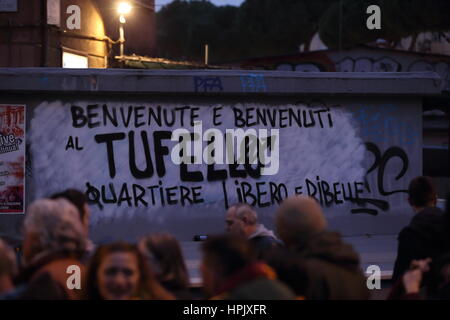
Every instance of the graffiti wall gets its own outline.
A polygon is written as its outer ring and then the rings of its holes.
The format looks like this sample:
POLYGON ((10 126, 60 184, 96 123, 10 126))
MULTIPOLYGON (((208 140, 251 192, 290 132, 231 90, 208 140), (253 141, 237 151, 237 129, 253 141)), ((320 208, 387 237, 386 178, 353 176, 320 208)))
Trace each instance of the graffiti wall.
POLYGON ((341 51, 327 50, 323 50, 314 52, 302 53, 286 57, 272 58, 265 60, 261 58, 256 61, 248 61, 243 64, 246 67, 252 67, 252 65, 284 71, 317 72, 322 72, 326 71, 333 72, 421 72, 436 72, 442 79, 440 85, 441 90, 445 90, 450 91, 450 57, 444 55, 426 54, 397 50, 391 50, 380 48, 359 47, 341 51), (323 61, 332 61, 331 66, 323 61))
POLYGON ((39 103, 33 111, 29 136, 35 197, 44 197, 68 187, 77 188, 85 192, 91 203, 91 231, 95 241, 106 241, 119 238, 133 238, 152 231, 167 230, 176 234, 182 239, 189 240, 196 234, 205 234, 222 231, 224 227, 223 217, 227 207, 235 202, 247 202, 257 208, 263 221, 270 226, 276 206, 287 196, 301 194, 313 196, 323 205, 332 226, 349 235, 386 231, 396 229, 395 218, 400 226, 410 213, 405 198, 405 190, 410 179, 421 172, 421 150, 417 146, 421 140, 419 107, 409 105, 407 114, 402 104, 357 104, 346 101, 299 100, 288 103, 265 104, 257 102, 211 103, 179 103, 127 100, 50 100, 39 103), (382 221, 392 221, 382 226, 382 221))
MULTIPOLYGON (((150 232, 168 231, 184 242, 198 235, 213 234, 225 231, 225 212, 228 207, 237 202, 247 202, 257 209, 262 223, 271 229, 276 208, 288 196, 299 194, 314 196, 323 208, 331 229, 339 231, 345 236, 394 235, 411 220, 412 212, 408 204, 406 190, 411 179, 422 174, 422 95, 439 94, 438 77, 433 74, 420 75, 414 74, 315 74, 311 76, 279 72, 187 71, 65 70, 30 70, 20 71, 0 70, 0 88, 3 104, 11 106, 26 106, 20 123, 26 133, 22 142, 25 146, 25 209, 34 200, 70 188, 82 190, 88 196, 90 207, 90 237, 97 243, 119 240, 134 240, 150 232)), ((0 236, 20 244, 23 215, 0 214, 0 236)))

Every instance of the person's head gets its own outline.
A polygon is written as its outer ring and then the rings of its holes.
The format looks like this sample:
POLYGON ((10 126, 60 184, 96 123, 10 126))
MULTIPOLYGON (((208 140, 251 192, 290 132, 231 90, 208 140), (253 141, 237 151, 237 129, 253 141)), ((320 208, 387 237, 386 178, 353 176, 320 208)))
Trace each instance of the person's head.
POLYGON ((80 219, 87 233, 89 226, 89 220, 90 212, 86 195, 82 192, 78 190, 74 189, 68 189, 62 192, 53 194, 50 198, 55 199, 62 198, 67 200, 73 204, 78 210, 80 219))
POLYGON ((314 198, 300 195, 296 195, 285 199, 277 210, 275 219, 276 231, 287 247, 303 247, 310 237, 325 230, 327 226, 327 222, 321 207, 314 198))
POLYGON ((145 299, 167 299, 171 298, 170 294, 165 291, 159 284, 152 273, 145 259, 136 246, 129 243, 119 242, 100 246, 96 251, 91 259, 88 268, 86 280, 86 288, 87 298, 91 299, 114 300, 145 299))
POLYGON ((58 199, 54 200, 46 199, 40 199, 35 201, 29 206, 24 222, 24 231, 23 254, 24 262, 28 263, 36 256, 42 253, 49 253, 63 250, 78 251, 84 251, 86 246, 86 239, 84 230, 79 218, 77 209, 68 201, 64 199, 58 199))
POLYGON ((408 190, 408 199, 409 203, 413 208, 417 212, 426 207, 436 206, 437 200, 437 194, 436 189, 430 177, 420 176, 415 178, 410 182, 408 190))
POLYGON ((0 239, 0 295, 13 288, 12 280, 16 273, 17 269, 16 257, 13 251, 4 241, 0 239))
POLYGON ((258 219, 256 211, 249 205, 244 203, 233 204, 227 211, 226 214, 226 228, 227 232, 237 235, 248 237, 256 230, 258 223, 258 219))
POLYGON ((174 281, 178 287, 184 288, 188 288, 189 284, 189 280, 187 271, 180 246, 177 240, 172 235, 164 233, 157 234, 152 234, 141 239, 138 246, 140 250, 149 262, 159 281, 174 281))
POLYGON ((254 261, 254 254, 249 243, 246 238, 239 236, 235 236, 227 233, 226 235, 214 236, 207 239, 202 245, 202 257, 201 270, 204 290, 209 294, 214 294, 223 284, 226 279, 254 261))

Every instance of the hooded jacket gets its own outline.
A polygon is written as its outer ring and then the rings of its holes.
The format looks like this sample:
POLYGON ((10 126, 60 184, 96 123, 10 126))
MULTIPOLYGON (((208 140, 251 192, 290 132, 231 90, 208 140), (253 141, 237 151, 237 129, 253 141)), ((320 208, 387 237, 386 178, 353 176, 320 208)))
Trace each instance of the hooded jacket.
POLYGON ((68 289, 67 282, 70 275, 67 273, 68 267, 75 265, 80 268, 81 283, 84 283, 83 280, 85 272, 85 267, 80 261, 83 252, 61 251, 47 253, 36 259, 18 274, 14 281, 17 288, 3 297, 3 299, 20 300, 77 300, 82 298, 82 288, 68 289))
POLYGON ((360 267, 360 263, 359 256, 352 246, 344 242, 339 233, 333 232, 325 231, 310 238, 307 243, 302 246, 297 248, 298 253, 304 260, 308 283, 306 291, 306 299, 311 300, 355 300, 368 299, 370 295, 366 283, 366 279, 360 267))
POLYGON ((267 229, 263 224, 259 224, 255 232, 248 237, 250 242, 255 250, 256 255, 258 259, 263 259, 266 254, 270 253, 271 250, 280 246, 281 242, 277 239, 275 235, 272 231, 267 229))
POLYGON ((429 257, 433 259, 449 251, 450 251, 450 237, 448 233, 448 228, 444 213, 442 210, 436 207, 427 207, 415 214, 409 225, 404 228, 399 234, 398 239, 397 259, 396 260, 392 279, 395 281, 399 279, 404 272, 408 269, 413 260, 424 259, 429 257))

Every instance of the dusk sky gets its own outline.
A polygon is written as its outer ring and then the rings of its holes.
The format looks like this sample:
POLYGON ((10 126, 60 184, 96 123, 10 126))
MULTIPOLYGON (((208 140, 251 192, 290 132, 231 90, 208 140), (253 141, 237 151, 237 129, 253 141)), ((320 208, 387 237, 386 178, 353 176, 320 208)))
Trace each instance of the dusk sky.
MULTIPOLYGON (((216 5, 231 5, 238 6, 245 0, 209 0, 216 5)), ((155 2, 156 10, 158 11, 162 6, 167 4, 173 1, 174 0, 155 0, 155 2)))

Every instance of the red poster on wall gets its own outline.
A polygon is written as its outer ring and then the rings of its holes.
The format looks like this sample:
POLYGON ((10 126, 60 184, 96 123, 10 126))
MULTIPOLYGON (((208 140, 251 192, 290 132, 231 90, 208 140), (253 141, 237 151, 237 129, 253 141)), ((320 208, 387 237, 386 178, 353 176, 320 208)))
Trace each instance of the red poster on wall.
POLYGON ((25 192, 25 129, 26 125, 25 116, 25 105, 4 105, 0 104, 0 214, 24 214, 25 192))

